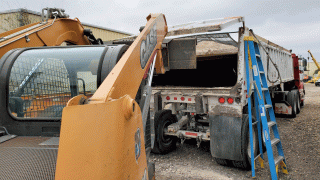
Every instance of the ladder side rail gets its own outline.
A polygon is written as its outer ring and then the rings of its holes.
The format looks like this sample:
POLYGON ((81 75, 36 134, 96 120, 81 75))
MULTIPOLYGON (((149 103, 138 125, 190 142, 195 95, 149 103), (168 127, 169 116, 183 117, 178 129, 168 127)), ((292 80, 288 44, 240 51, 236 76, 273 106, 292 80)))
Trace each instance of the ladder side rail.
POLYGON ((253 130, 252 121, 251 104, 251 98, 249 93, 250 91, 250 76, 249 71, 250 73, 249 61, 248 46, 248 42, 245 41, 245 55, 246 71, 247 87, 248 103, 248 107, 249 125, 249 131, 250 137, 249 135, 250 141, 250 145, 251 157, 251 161, 252 177, 255 177, 255 171, 254 162, 255 156, 254 158, 253 141, 253 130))

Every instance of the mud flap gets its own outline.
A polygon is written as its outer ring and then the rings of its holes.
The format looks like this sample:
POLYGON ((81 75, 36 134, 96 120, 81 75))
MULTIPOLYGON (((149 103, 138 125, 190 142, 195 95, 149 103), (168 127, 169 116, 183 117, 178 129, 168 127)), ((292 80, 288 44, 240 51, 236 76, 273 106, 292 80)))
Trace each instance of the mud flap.
POLYGON ((216 115, 211 115, 209 116, 210 124, 210 147, 211 153, 213 157, 218 158, 232 160, 241 160, 243 159, 241 153, 241 129, 242 121, 241 117, 232 117, 216 115))

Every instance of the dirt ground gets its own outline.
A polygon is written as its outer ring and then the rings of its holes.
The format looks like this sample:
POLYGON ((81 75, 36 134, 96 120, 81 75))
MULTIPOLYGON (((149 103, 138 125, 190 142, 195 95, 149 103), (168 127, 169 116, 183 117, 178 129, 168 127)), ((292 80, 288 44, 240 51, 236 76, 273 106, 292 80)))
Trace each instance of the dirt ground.
MULTIPOLYGON (((305 105, 301 110, 300 114, 298 114, 296 118, 276 117, 277 121, 289 173, 288 176, 279 172, 279 179, 285 180, 290 179, 296 180, 305 179, 320 179, 320 87, 315 87, 314 84, 306 84, 305 87, 306 92, 305 105)), ((187 140, 182 146, 178 146, 176 150, 168 154, 164 155, 151 154, 151 158, 156 164, 156 180, 165 180, 170 179, 174 180, 191 179, 197 180, 218 179, 252 179, 251 175, 251 171, 247 171, 231 167, 227 167, 219 165, 212 159, 210 152, 210 146, 209 142, 201 144, 200 148, 198 148, 194 140, 187 140)), ((267 162, 264 169, 257 166, 256 175, 256 179, 271 179, 268 163, 267 162)))

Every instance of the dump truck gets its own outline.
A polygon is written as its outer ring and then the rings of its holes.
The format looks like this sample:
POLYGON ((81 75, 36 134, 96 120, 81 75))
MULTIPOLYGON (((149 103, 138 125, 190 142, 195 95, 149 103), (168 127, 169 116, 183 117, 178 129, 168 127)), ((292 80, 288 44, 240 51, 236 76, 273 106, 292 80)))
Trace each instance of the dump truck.
MULTIPOLYGON (((179 140, 182 144, 185 139, 196 139, 198 147, 204 141, 210 141, 211 154, 218 164, 225 165, 232 165, 239 168, 250 169, 250 147, 249 138, 247 89, 244 44, 244 36, 254 36, 259 43, 261 55, 274 108, 277 114, 285 114, 294 118, 299 113, 304 101, 304 91, 298 74, 297 78, 294 73, 299 71, 298 63, 299 58, 286 49, 255 34, 245 26, 243 17, 231 17, 195 22, 178 26, 169 27, 169 31, 163 46, 169 53, 163 54, 166 73, 162 74, 155 74, 152 85, 151 118, 154 125, 154 144, 152 152, 162 154, 170 152, 174 149, 179 140), (174 47, 186 45, 183 39, 188 40, 189 46, 176 52, 174 47), (184 56, 193 51, 186 51, 195 48, 195 58, 187 58, 184 56), (227 27, 233 26, 238 25, 236 31, 227 31, 227 27), (206 28, 206 33, 198 31, 206 28), (199 28, 204 23, 206 27, 199 28), (236 34, 238 39, 233 39, 236 34)), ((256 128, 254 134, 254 154, 258 153, 258 141, 256 128)))

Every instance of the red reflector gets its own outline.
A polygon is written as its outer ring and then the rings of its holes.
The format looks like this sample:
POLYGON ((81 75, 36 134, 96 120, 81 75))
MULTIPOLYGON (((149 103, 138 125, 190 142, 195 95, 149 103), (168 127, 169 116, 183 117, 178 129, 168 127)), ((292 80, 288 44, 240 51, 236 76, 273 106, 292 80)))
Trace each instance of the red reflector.
POLYGON ((174 100, 177 100, 177 97, 174 97, 174 100))
POLYGON ((191 113, 191 115, 194 115, 194 113, 191 113))
POLYGON ((186 99, 183 97, 181 97, 181 100, 184 101, 186 99))
POLYGON ((248 98, 248 94, 246 94, 246 98, 248 98))
POLYGON ((219 101, 221 104, 225 102, 225 100, 222 96, 221 98, 220 96, 219 101))
POLYGON ((188 97, 188 101, 191 101, 193 99, 189 98, 188 97))
POLYGON ((231 98, 227 98, 229 99, 227 100, 229 104, 231 104, 235 101, 231 98))
POLYGON ((186 131, 186 135, 192 136, 196 136, 197 138, 197 133, 187 132, 186 131))
POLYGON ((170 97, 168 96, 167 95, 166 100, 170 100, 170 97))

